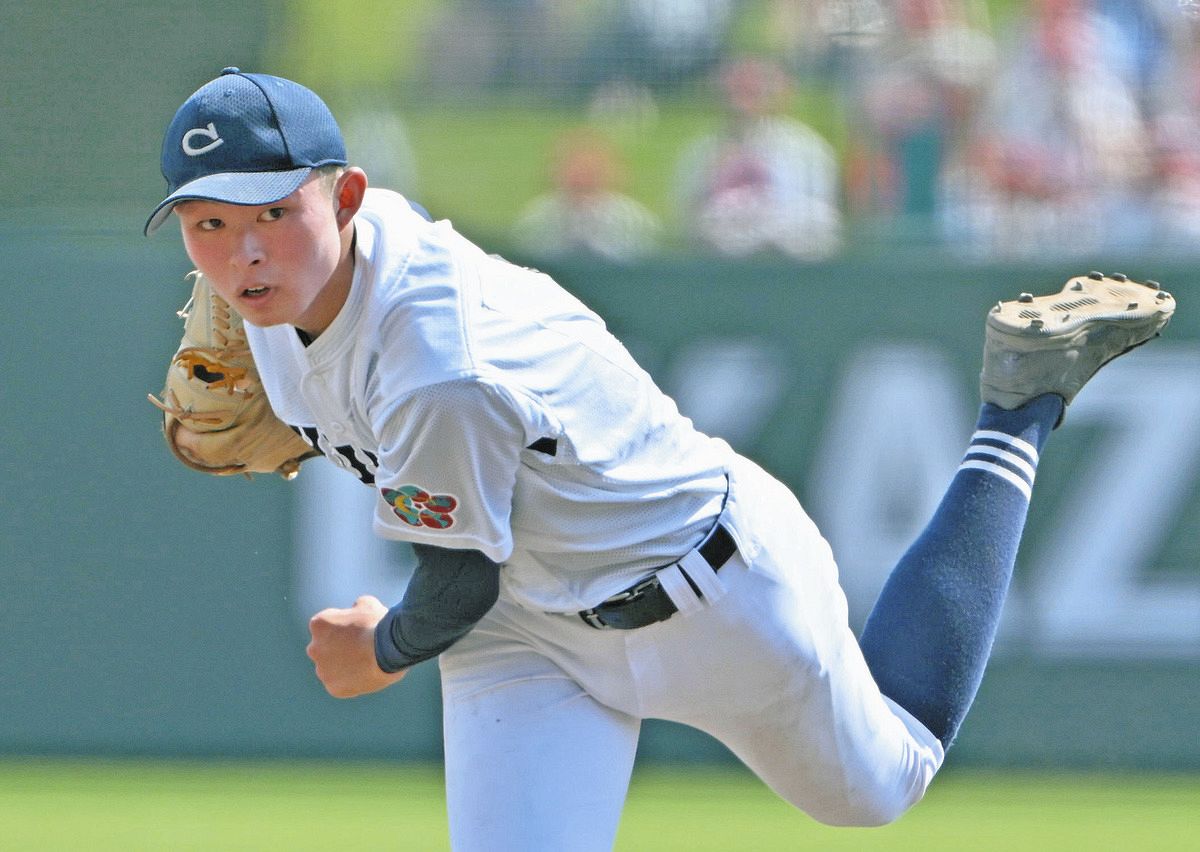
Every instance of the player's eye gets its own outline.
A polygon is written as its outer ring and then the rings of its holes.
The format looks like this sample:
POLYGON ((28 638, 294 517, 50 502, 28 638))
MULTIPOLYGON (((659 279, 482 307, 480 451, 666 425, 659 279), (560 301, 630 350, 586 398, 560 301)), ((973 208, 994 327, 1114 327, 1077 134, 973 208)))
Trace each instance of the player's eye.
POLYGON ((284 215, 285 209, 282 207, 272 207, 264 211, 260 216, 260 221, 274 221, 279 219, 284 215))
POLYGON ((219 229, 223 224, 222 220, 215 218, 201 219, 197 222, 197 226, 200 230, 209 231, 213 231, 219 229))

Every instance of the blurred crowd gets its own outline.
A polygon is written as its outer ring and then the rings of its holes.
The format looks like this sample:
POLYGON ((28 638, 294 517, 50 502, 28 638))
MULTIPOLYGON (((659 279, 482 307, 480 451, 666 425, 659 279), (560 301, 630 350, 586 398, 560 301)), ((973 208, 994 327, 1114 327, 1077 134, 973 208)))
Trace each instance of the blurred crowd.
POLYGON ((682 245, 724 255, 778 254, 801 260, 822 260, 867 244, 938 245, 976 258, 1071 257, 1110 251, 1200 253, 1200 2, 1185 0, 610 0, 456 0, 446 3, 429 34, 428 85, 458 94, 531 90, 579 107, 580 121, 547 152, 547 192, 529 201, 511 236, 528 255, 589 253, 618 263, 682 245), (628 163, 610 128, 615 114, 652 133, 657 106, 688 96, 708 97, 721 111, 721 125, 678 143, 670 199, 647 199, 630 183, 628 163), (806 122, 800 102, 822 104, 825 135, 806 122))

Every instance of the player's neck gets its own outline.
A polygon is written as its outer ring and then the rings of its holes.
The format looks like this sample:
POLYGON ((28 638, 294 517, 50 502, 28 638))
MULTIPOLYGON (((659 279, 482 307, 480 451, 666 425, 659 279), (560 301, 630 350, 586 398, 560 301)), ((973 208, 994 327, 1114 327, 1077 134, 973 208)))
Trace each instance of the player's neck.
POLYGON ((319 336, 332 324, 348 299, 352 287, 355 264, 356 231, 352 225, 348 233, 344 236, 341 256, 333 273, 304 315, 294 323, 303 341, 308 345, 319 336))

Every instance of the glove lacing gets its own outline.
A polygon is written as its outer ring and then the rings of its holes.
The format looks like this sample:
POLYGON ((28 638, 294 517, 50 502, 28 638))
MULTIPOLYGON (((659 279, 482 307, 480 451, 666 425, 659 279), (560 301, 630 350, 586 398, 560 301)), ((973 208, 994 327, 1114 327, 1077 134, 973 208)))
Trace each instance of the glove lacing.
MULTIPOLYGON (((248 357, 251 353, 243 330, 235 330, 230 319, 228 302, 212 294, 212 333, 217 345, 210 347, 190 347, 179 350, 173 358, 173 364, 184 370, 188 377, 203 381, 212 391, 223 390, 230 396, 239 395, 245 400, 253 399, 254 393, 249 387, 246 368, 228 366, 223 360, 248 357)), ((173 391, 167 391, 163 402, 152 394, 147 395, 149 401, 156 407, 179 420, 201 423, 216 424, 224 419, 223 415, 199 413, 182 406, 173 391)), ((186 321, 190 318, 195 299, 193 295, 176 315, 186 321)))

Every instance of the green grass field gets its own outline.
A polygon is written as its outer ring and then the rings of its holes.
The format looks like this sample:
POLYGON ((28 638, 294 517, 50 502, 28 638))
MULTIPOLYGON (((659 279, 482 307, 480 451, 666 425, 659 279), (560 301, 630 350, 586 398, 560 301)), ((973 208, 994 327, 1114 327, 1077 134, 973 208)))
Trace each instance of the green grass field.
MULTIPOLYGON (((0 848, 7 850, 123 850, 443 850, 448 847, 439 769, 379 764, 25 761, 0 761, 0 848)), ((635 774, 616 848, 622 852, 821 850, 1090 850, 1200 850, 1200 776, 1062 775, 952 771, 939 778, 924 801, 895 825, 880 829, 831 829, 818 825, 779 801, 746 772, 735 769, 672 770, 646 769, 635 774)))

